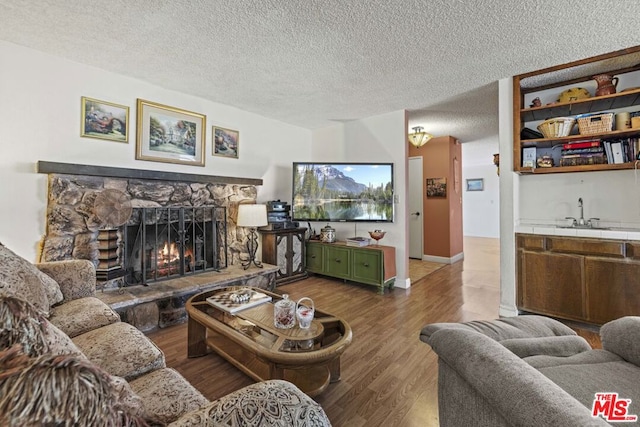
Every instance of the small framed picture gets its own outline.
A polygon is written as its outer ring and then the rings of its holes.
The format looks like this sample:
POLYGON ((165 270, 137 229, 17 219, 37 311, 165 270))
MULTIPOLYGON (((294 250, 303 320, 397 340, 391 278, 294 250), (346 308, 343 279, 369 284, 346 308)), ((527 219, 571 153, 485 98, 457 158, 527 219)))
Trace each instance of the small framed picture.
POLYGON ((483 178, 478 178, 476 179, 467 179, 466 181, 467 191, 483 191, 484 187, 483 178))
POLYGON ((447 198, 447 189, 446 178, 426 178, 426 196, 429 198, 447 198))
POLYGON ((238 159, 239 137, 239 131, 215 126, 212 128, 213 142, 213 155, 238 159))
POLYGON ((128 143, 129 115, 129 107, 87 97, 81 97, 81 108, 82 112, 81 127, 81 136, 114 141, 128 143))
POLYGON ((152 102, 138 99, 137 106, 137 134, 136 159, 199 166, 205 166, 205 151, 206 119, 205 115, 152 102))
POLYGON ((526 147, 522 149, 522 167, 528 167, 535 168, 536 166, 537 148, 535 147, 526 147))

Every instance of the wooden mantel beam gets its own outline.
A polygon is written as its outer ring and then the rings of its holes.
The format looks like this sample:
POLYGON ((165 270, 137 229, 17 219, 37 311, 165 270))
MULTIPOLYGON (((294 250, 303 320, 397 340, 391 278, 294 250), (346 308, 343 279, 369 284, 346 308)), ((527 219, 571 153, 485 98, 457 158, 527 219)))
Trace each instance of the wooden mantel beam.
POLYGON ((146 170, 88 165, 62 163, 43 161, 39 160, 37 163, 37 172, 45 174, 56 174, 79 175, 135 179, 173 181, 207 183, 233 184, 248 185, 263 185, 263 180, 254 178, 231 177, 208 175, 146 170))

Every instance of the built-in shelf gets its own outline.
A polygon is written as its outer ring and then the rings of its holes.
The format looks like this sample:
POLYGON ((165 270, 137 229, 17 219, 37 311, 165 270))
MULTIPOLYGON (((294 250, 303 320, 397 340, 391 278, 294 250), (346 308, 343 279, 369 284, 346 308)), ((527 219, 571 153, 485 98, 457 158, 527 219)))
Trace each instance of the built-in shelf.
POLYGON ((640 89, 634 89, 614 94, 577 100, 565 103, 555 103, 551 105, 521 109, 521 118, 522 122, 545 120, 555 117, 563 117, 596 112, 600 112, 612 109, 618 109, 628 107, 640 103, 640 89))
POLYGON ((43 161, 37 161, 37 172, 45 174, 56 174, 79 175, 134 179, 172 181, 206 183, 234 184, 249 185, 263 185, 263 179, 208 175, 146 170, 88 165, 62 163, 43 161))

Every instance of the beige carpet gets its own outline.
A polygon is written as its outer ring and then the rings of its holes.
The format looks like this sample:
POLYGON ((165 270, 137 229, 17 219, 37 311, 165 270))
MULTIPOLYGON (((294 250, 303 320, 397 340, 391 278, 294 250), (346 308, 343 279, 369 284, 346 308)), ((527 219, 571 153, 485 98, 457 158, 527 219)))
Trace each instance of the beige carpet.
POLYGON ((413 285, 419 280, 425 277, 443 267, 448 264, 427 261, 423 261, 416 259, 409 259, 409 276, 413 285))

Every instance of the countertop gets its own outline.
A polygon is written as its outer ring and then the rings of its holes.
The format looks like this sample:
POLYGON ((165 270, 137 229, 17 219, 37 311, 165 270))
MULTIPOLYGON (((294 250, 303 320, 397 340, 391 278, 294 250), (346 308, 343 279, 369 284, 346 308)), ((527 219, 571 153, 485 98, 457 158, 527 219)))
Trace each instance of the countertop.
POLYGON ((547 224, 520 224, 515 227, 515 232, 518 233, 573 237, 599 238, 604 239, 627 240, 640 240, 640 229, 628 228, 618 228, 612 227, 608 229, 595 229, 573 228, 563 228, 547 224))

